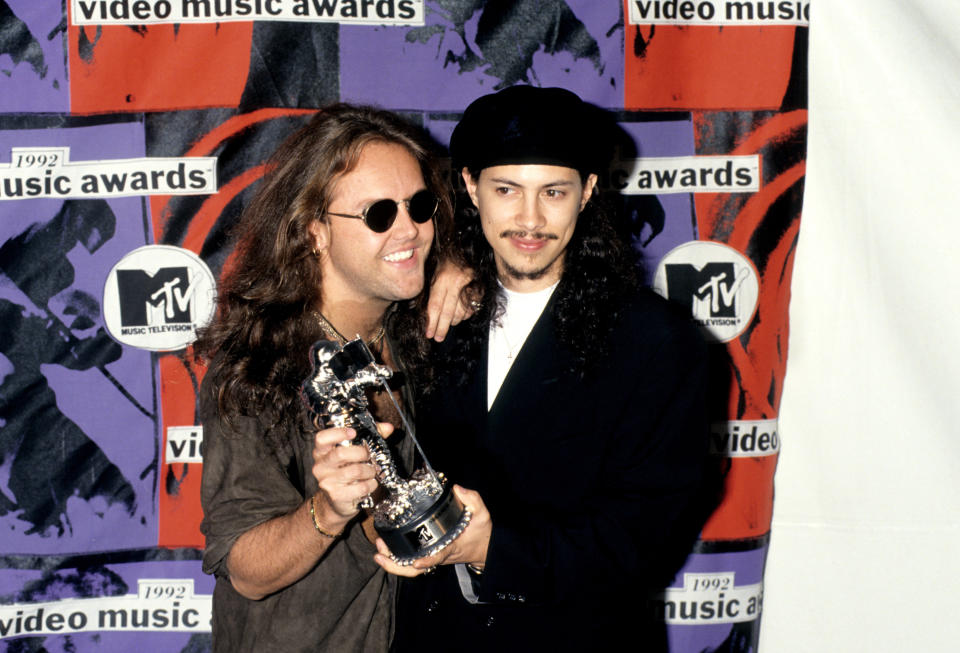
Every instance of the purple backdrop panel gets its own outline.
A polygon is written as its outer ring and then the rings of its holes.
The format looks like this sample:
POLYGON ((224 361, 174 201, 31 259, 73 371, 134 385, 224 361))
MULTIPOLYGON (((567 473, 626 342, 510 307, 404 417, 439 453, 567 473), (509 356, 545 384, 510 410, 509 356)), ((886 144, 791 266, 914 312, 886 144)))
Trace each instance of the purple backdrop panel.
POLYGON ((3 598, 0 610, 0 647, 21 645, 26 650, 69 651, 80 653, 99 651, 201 652, 210 650, 210 599, 213 589, 212 578, 201 573, 200 561, 164 561, 158 562, 86 564, 82 567, 63 567, 49 571, 0 570, 0 594, 3 598))
POLYGON ((520 0, 511 3, 499 2, 439 0, 427 3, 424 27, 388 27, 342 26, 340 30, 340 90, 342 100, 405 109, 462 111, 470 101, 483 94, 518 83, 569 88, 595 104, 610 107, 622 107, 623 51, 622 9, 619 2, 592 2, 588 0, 520 0))
POLYGON ((654 599, 650 607, 658 617, 666 619, 669 650, 735 653, 752 653, 757 650, 763 597, 762 579, 767 546, 755 550, 739 552, 692 554, 671 585, 663 595, 654 599))
MULTIPOLYGON (((624 214, 628 221, 630 236, 634 245, 640 253, 647 284, 651 283, 657 264, 664 255, 678 245, 697 238, 695 213, 692 193, 671 193, 651 195, 639 195, 623 194, 624 214)), ((692 119, 687 116, 681 119, 643 122, 624 122, 620 125, 632 137, 637 146, 638 158, 691 156, 695 154, 694 133, 692 119)), ((629 170, 629 166, 624 166, 623 171, 629 170)))
MULTIPOLYGON (((442 143, 445 147, 449 145, 450 138, 454 129, 459 121, 459 113, 456 119, 448 119, 447 117, 435 118, 428 115, 424 116, 423 126, 438 143, 442 143)), ((451 172, 454 176, 453 182, 457 188, 463 188, 463 183, 459 173, 451 172)))
POLYGON ((65 68, 63 16, 60 0, 0 0, 0 86, 0 112, 65 112, 69 110, 69 93, 65 68))
MULTIPOLYGON (((0 201, 0 458, 0 529, 4 533, 0 553, 71 553, 156 546, 157 536, 155 496, 158 442, 154 373, 149 353, 122 347, 107 335, 100 312, 103 286, 111 267, 129 251, 147 243, 149 230, 141 198, 95 199, 37 199, 0 201)), ((11 147, 69 147, 70 161, 144 156, 143 128, 138 122, 67 129, 0 131, 0 163, 9 163, 11 147)))

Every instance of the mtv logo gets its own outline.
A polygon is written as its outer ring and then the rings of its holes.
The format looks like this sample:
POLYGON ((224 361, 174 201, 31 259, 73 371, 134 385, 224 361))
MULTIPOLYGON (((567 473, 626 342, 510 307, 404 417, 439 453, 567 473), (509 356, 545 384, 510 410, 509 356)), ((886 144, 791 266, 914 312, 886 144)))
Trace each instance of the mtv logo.
POLYGON ((122 326, 148 326, 183 323, 189 324, 193 321, 191 302, 197 287, 197 283, 191 283, 189 267, 184 266, 160 268, 152 275, 141 269, 116 270, 121 322, 122 326))
POLYGON ((416 530, 417 538, 421 545, 428 544, 437 538, 430 530, 426 525, 422 525, 416 530))
POLYGON ((741 285, 749 276, 749 270, 743 267, 738 270, 733 262, 713 262, 705 263, 700 269, 689 263, 665 264, 667 298, 690 307, 693 315, 696 319, 721 318, 735 318, 737 314, 737 294, 741 285))

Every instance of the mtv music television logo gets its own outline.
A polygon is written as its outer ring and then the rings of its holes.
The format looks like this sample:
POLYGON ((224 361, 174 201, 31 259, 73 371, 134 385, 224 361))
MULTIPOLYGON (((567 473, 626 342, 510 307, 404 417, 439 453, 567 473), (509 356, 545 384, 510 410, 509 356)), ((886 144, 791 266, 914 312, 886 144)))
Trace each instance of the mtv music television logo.
POLYGON ((125 256, 110 272, 105 286, 103 303, 105 322, 110 334, 121 343, 152 351, 169 351, 181 349, 196 340, 196 330, 206 325, 212 318, 215 306, 215 282, 212 274, 204 262, 192 252, 178 247, 156 245, 138 248, 125 256))
POLYGON ((694 319, 704 330, 705 337, 716 342, 727 342, 739 336, 749 325, 756 310, 759 293, 759 276, 752 262, 737 250, 722 243, 710 241, 692 241, 683 244, 668 252, 659 263, 654 279, 654 290, 666 298, 689 308, 694 319))

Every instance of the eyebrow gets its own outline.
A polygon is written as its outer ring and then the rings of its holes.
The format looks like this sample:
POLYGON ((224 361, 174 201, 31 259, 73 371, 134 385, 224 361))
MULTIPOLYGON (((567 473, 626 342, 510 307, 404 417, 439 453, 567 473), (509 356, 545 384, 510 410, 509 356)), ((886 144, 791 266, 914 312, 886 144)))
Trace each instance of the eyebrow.
MULTIPOLYGON (((511 186, 520 188, 524 185, 508 178, 501 178, 490 178, 489 181, 493 183, 511 186)), ((577 185, 573 181, 567 180, 558 180, 550 182, 540 185, 540 188, 545 188, 559 186, 573 186, 577 185)))

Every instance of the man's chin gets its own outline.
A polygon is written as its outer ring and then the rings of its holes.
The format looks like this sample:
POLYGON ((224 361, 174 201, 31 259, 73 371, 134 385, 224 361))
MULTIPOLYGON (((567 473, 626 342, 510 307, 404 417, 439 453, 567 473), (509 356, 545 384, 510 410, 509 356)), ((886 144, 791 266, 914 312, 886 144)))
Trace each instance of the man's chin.
POLYGON ((502 269, 504 276, 517 281, 536 281, 541 279, 548 274, 552 266, 541 267, 519 268, 504 262, 502 269))
POLYGON ((396 285, 393 290, 394 301, 404 301, 412 299, 416 297, 422 293, 425 285, 421 277, 420 283, 400 284, 396 285))

